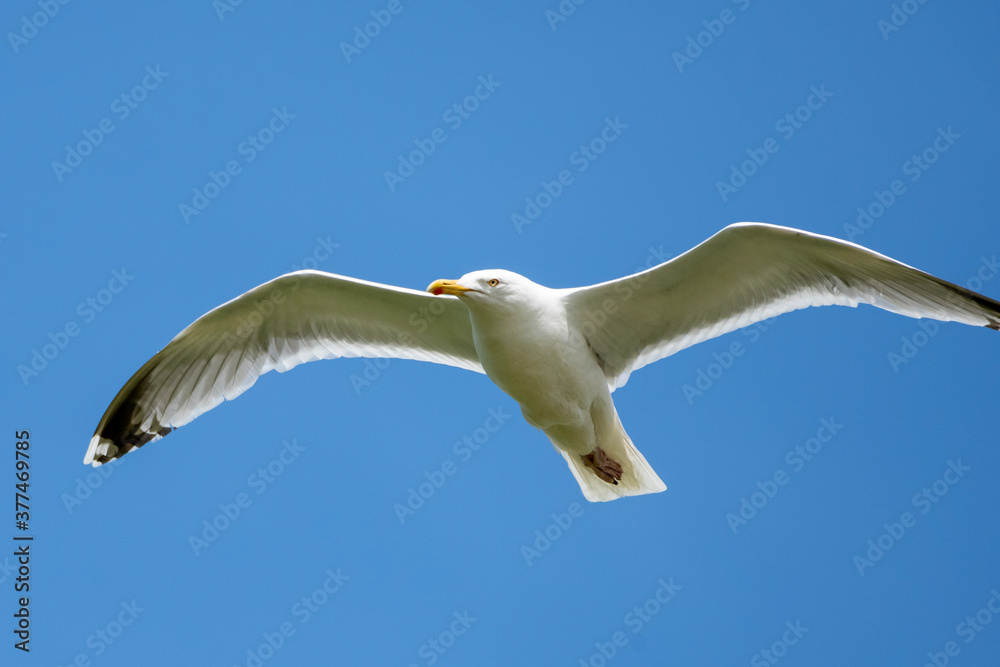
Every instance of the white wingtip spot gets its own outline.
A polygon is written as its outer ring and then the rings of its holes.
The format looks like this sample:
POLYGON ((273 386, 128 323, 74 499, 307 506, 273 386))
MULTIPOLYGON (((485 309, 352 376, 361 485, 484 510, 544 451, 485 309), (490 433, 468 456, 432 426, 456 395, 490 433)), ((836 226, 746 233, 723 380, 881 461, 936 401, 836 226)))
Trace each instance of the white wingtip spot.
POLYGON ((92 438, 89 444, 88 449, 83 462, 86 464, 90 464, 94 467, 102 466, 103 462, 97 459, 109 456, 113 456, 119 448, 111 441, 103 438, 95 434, 92 438))

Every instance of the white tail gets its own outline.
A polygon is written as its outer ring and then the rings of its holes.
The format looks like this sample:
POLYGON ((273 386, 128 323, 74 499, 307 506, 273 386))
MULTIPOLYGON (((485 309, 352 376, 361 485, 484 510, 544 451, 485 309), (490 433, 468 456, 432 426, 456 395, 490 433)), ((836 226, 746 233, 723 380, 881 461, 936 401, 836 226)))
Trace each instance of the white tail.
POLYGON ((618 438, 613 442, 603 442, 600 446, 608 455, 623 467, 622 479, 615 485, 603 481, 591 470, 587 468, 579 455, 567 452, 557 446, 555 447, 564 458, 587 500, 593 502, 604 502, 627 496, 641 495, 665 491, 667 487, 653 470, 632 442, 619 421, 617 425, 618 438))

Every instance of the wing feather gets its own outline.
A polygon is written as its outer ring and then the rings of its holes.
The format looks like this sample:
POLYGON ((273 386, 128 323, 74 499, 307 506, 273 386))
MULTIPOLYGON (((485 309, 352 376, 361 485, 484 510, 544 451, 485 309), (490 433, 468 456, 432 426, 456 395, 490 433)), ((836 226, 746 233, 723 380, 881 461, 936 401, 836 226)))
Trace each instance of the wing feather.
POLYGON ((197 319, 135 373, 117 394, 100 421, 83 460, 97 466, 169 433, 223 402, 238 397, 271 369, 283 372, 309 361, 342 357, 391 357, 437 362, 483 373, 472 339, 471 325, 466 307, 456 299, 314 271, 299 271, 274 279, 218 307, 197 319))
POLYGON ((625 384, 632 371, 690 346, 784 313, 811 306, 868 304, 906 316, 958 322, 1000 329, 1000 303, 994 300, 938 278, 856 244, 795 229, 759 223, 739 223, 726 228, 684 254, 641 273, 589 287, 566 290, 565 299, 569 321, 582 332, 601 363, 612 390, 625 384))

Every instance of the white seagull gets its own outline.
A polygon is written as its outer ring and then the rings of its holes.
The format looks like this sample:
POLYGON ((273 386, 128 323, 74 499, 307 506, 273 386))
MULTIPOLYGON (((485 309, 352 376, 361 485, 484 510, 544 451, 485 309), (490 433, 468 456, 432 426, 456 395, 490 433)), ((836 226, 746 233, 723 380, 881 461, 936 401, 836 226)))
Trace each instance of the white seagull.
POLYGON ((623 430, 611 393, 626 383, 632 371, 693 345, 765 319, 810 306, 869 304, 905 316, 958 322, 1000 330, 1000 303, 855 244, 799 230, 760 223, 740 223, 729 226, 681 256, 637 274, 587 287, 550 290, 508 270, 475 271, 455 280, 436 280, 424 292, 315 271, 299 271, 278 277, 206 313, 181 332, 132 376, 104 412, 83 461, 98 466, 158 438, 250 388, 261 375, 275 369, 281 373, 307 361, 344 357, 391 357, 435 362, 484 373, 519 404, 526 422, 542 430, 565 460, 588 501, 602 501, 665 490, 665 486, 623 430))

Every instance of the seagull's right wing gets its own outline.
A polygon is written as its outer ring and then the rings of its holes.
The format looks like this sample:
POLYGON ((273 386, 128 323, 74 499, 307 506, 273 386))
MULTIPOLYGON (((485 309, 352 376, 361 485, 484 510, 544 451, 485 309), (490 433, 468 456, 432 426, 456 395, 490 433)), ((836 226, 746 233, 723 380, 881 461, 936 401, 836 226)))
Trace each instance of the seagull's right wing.
POLYGON ((97 466, 160 437, 253 386, 259 376, 271 370, 283 372, 307 361, 344 357, 391 357, 437 362, 484 373, 474 346, 468 310, 457 298, 434 296, 424 292, 373 283, 316 271, 301 271, 278 277, 214 309, 197 319, 135 373, 118 393, 100 421, 83 461, 97 466))
POLYGON ((758 223, 740 223, 727 227, 681 256, 641 273, 589 287, 565 290, 565 303, 572 326, 583 335, 601 365, 612 389, 624 385, 632 371, 693 345, 776 315, 811 306, 869 304, 895 313, 1000 329, 1000 303, 855 244, 795 229, 758 223))

